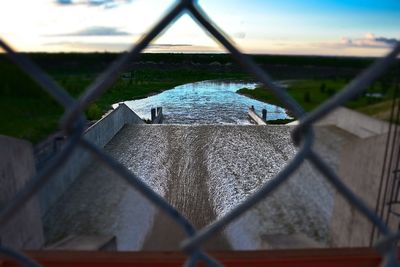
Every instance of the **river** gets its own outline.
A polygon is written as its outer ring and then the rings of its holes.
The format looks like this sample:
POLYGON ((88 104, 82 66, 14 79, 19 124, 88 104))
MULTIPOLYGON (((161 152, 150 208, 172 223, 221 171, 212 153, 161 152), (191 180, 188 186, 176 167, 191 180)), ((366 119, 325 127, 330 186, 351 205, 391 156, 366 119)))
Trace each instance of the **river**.
POLYGON ((244 87, 254 90, 256 83, 226 81, 203 81, 181 85, 153 96, 138 100, 126 101, 125 103, 141 117, 149 120, 151 108, 159 107, 163 108, 164 119, 163 123, 168 124, 250 124, 247 117, 247 111, 250 106, 254 106, 258 114, 261 114, 261 110, 265 108, 268 110, 267 120, 284 119, 288 117, 284 109, 277 106, 258 101, 236 93, 236 91, 244 87))

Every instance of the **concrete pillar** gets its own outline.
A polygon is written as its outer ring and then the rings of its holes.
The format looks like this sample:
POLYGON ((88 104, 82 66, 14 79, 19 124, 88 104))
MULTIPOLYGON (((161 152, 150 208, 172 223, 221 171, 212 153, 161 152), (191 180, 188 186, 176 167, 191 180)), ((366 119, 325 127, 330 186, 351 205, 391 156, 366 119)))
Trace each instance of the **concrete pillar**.
MULTIPOLYGON (((35 165, 32 146, 29 142, 5 136, 0 136, 0 207, 4 207, 12 200, 16 193, 20 191, 29 181, 35 173, 35 165)), ((37 196, 33 196, 30 201, 25 204, 0 230, 0 244, 16 249, 38 249, 42 247, 44 240, 40 208, 37 196)))
POLYGON ((267 110, 266 109, 262 109, 262 119, 265 121, 267 121, 267 110))
POLYGON ((151 121, 153 122, 155 119, 157 115, 156 112, 156 110, 157 109, 153 108, 151 110, 151 121))
POLYGON ((162 107, 157 107, 157 115, 158 117, 161 113, 162 115, 162 107))

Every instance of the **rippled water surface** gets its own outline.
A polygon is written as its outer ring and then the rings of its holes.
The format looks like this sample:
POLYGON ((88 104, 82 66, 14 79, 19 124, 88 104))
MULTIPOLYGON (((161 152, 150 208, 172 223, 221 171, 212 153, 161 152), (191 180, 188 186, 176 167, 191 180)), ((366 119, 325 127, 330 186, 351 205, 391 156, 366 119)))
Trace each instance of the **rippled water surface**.
POLYGON ((143 118, 149 119, 151 108, 161 106, 163 109, 164 119, 163 123, 168 124, 249 124, 247 116, 247 111, 250 106, 254 106, 257 111, 260 115, 263 108, 268 110, 267 120, 271 120, 288 118, 284 109, 237 94, 236 91, 244 87, 252 89, 257 85, 254 83, 232 82, 226 81, 202 81, 178 86, 174 88, 153 96, 138 100, 124 102, 139 115, 143 118))

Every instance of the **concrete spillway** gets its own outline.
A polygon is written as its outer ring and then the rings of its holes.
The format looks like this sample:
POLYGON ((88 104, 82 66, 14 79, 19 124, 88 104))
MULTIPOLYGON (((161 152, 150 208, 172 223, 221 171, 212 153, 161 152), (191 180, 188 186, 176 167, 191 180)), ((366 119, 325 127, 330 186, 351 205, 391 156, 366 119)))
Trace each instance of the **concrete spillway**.
MULTIPOLYGON (((186 216, 198 228, 203 227, 226 213, 275 176, 297 152, 291 142, 289 126, 245 126, 223 125, 127 125, 106 145, 105 150, 138 176, 159 194, 186 216)), ((49 244, 70 234, 91 235, 116 235, 118 250, 178 250, 179 243, 185 236, 177 225, 153 206, 119 177, 97 162, 93 162, 81 175, 45 217, 45 231, 49 244)), ((258 249, 273 246, 280 235, 303 235, 321 244, 328 242, 329 222, 332 209, 332 193, 330 188, 308 164, 304 164, 291 180, 283 187, 232 224, 205 246, 210 249, 258 249)), ((338 150, 329 143, 338 144, 343 136, 340 131, 325 128, 317 130, 317 136, 324 135, 323 142, 317 142, 317 150, 322 153, 329 148, 330 154, 326 159, 335 167, 338 150)))

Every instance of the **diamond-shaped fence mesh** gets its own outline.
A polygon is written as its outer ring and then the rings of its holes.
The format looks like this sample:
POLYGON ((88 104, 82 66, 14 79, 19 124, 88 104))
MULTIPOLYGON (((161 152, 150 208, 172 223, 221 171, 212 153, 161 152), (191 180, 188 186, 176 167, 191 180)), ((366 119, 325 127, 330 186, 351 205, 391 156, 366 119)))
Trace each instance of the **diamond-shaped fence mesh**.
MULTIPOLYGON (((314 110, 309 113, 305 113, 301 106, 288 95, 285 90, 272 80, 270 76, 248 57, 240 52, 229 39, 212 21, 194 0, 181 0, 127 53, 121 56, 89 86, 85 92, 79 99, 75 99, 71 96, 44 72, 24 55, 15 52, 4 40, 0 39, 0 46, 6 53, 11 60, 33 79, 59 103, 64 107, 65 113, 60 123, 61 127, 68 135, 64 147, 49 162, 0 212, 0 227, 4 226, 31 197, 36 194, 67 160, 73 151, 79 147, 88 151, 103 164, 115 172, 143 195, 163 212, 171 218, 183 229, 187 236, 181 246, 182 250, 187 254, 186 265, 191 266, 201 261, 211 266, 220 266, 218 262, 202 250, 202 244, 233 221, 262 200, 267 198, 274 190, 284 185, 292 173, 296 172, 302 163, 307 160, 334 186, 341 195, 373 224, 382 237, 377 246, 379 250, 385 257, 383 264, 387 266, 396 265, 395 245, 400 236, 400 232, 394 233, 390 231, 382 219, 373 211, 344 184, 338 176, 311 147, 314 141, 313 124, 341 105, 355 97, 372 83, 394 63, 400 51, 400 43, 396 44, 390 53, 379 59, 349 83, 344 89, 314 110), (83 112, 90 103, 106 91, 119 76, 127 64, 137 59, 142 51, 164 30, 185 12, 188 13, 206 32, 230 52, 233 58, 248 72, 264 85, 271 90, 282 103, 301 122, 292 132, 293 141, 299 148, 294 158, 270 181, 266 183, 257 191, 243 202, 222 217, 202 229, 198 230, 177 210, 156 193, 137 176, 93 144, 84 138, 83 133, 85 120, 83 112)), ((34 261, 28 258, 21 253, 4 247, 0 246, 0 253, 12 258, 24 266, 38 266, 34 261)))

